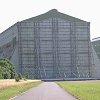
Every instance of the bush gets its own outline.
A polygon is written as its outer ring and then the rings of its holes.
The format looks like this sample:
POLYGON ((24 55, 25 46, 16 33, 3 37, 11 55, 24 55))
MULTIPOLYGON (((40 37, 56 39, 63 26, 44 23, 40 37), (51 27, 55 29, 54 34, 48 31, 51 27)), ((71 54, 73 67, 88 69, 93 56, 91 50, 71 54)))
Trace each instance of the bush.
POLYGON ((17 75, 16 74, 15 81, 17 82, 21 81, 20 80, 19 76, 17 75))
POLYGON ((23 77, 27 79, 29 78, 29 77, 28 73, 24 73, 23 77))
POLYGON ((4 71, 3 78, 6 79, 10 79, 11 78, 11 74, 10 73, 6 71, 5 73, 4 71))
POLYGON ((23 80, 26 81, 28 80, 24 77, 23 80))
POLYGON ((3 74, 2 76, 3 72, 1 65, 0 68, 0 79, 3 79, 3 74))
POLYGON ((15 68, 12 66, 10 68, 11 79, 14 79, 16 74, 15 68))
POLYGON ((3 79, 2 73, 0 73, 0 79, 3 79))
POLYGON ((23 76, 19 73, 18 75, 16 72, 15 81, 18 82, 19 82, 22 78, 25 82, 27 79, 26 75, 23 75, 23 76))
POLYGON ((22 76, 19 72, 18 76, 21 81, 22 77, 22 76))
POLYGON ((0 59, 0 79, 13 79, 15 76, 15 69, 12 63, 7 59, 0 59))

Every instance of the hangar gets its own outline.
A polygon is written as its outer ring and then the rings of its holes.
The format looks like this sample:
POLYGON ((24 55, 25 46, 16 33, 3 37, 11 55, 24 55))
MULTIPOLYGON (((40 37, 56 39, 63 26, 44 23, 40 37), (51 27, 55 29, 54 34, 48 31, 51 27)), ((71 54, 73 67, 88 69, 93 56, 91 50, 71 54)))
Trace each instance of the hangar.
POLYGON ((15 66, 18 73, 24 74, 28 74, 30 78, 43 79, 51 79, 72 78, 91 78, 99 76, 97 73, 96 75, 92 72, 96 73, 96 70, 94 71, 95 65, 94 67, 94 62, 92 54, 93 49, 91 45, 90 36, 90 23, 80 19, 64 14, 59 12, 55 9, 53 9, 41 15, 24 20, 16 23, 6 30, 0 34, 0 58, 7 58, 11 60, 15 66))

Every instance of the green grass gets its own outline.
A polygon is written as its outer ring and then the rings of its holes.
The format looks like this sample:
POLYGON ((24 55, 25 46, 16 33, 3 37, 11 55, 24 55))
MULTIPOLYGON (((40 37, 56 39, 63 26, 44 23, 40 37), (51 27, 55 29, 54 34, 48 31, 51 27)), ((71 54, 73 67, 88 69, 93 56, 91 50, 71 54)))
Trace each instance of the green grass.
POLYGON ((92 82, 93 81, 88 82, 90 81, 86 82, 87 81, 83 82, 74 82, 68 81, 70 82, 65 81, 63 82, 57 82, 58 85, 63 88, 70 93, 75 96, 80 100, 100 100, 100 81, 94 81, 92 82))
POLYGON ((31 83, 26 83, 22 85, 13 86, 5 87, 7 88, 0 89, 0 100, 8 100, 13 97, 27 90, 40 84, 42 82, 29 82, 31 83))

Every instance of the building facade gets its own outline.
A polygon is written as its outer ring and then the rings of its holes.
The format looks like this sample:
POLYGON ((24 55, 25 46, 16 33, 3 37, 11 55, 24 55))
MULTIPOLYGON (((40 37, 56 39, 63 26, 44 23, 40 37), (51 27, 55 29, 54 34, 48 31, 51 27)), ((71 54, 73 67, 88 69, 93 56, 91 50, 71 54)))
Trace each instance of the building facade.
POLYGON ((100 37, 92 39, 92 44, 94 48, 94 50, 95 50, 98 57, 100 60, 100 37))
POLYGON ((91 62, 94 62, 93 66, 94 64, 93 71, 93 77, 97 77, 100 78, 100 38, 99 37, 97 38, 92 39, 91 43, 92 47, 92 51, 93 57, 92 55, 93 60, 92 58, 93 61, 91 62))
POLYGON ((30 78, 43 79, 51 79, 72 78, 89 78, 93 77, 92 72, 92 62, 90 36, 90 23, 68 15, 66 15, 57 11, 57 10, 53 9, 46 13, 35 17, 24 20, 25 21, 17 22, 16 24, 9 28, 7 30, 0 34, 0 57, 3 58, 7 58, 11 60, 14 64, 18 73, 27 74, 28 74, 30 78))

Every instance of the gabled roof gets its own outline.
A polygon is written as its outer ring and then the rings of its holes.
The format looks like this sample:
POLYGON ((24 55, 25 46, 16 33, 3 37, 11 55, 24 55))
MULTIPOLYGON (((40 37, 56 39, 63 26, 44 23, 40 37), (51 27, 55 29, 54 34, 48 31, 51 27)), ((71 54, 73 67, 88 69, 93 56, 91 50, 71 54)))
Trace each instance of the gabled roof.
POLYGON ((67 20, 71 22, 79 21, 86 22, 86 21, 73 17, 62 13, 57 11, 56 9, 53 9, 51 10, 46 13, 39 15, 35 17, 33 17, 22 21, 40 21, 44 20, 48 18, 56 17, 57 18, 61 18, 67 20))

